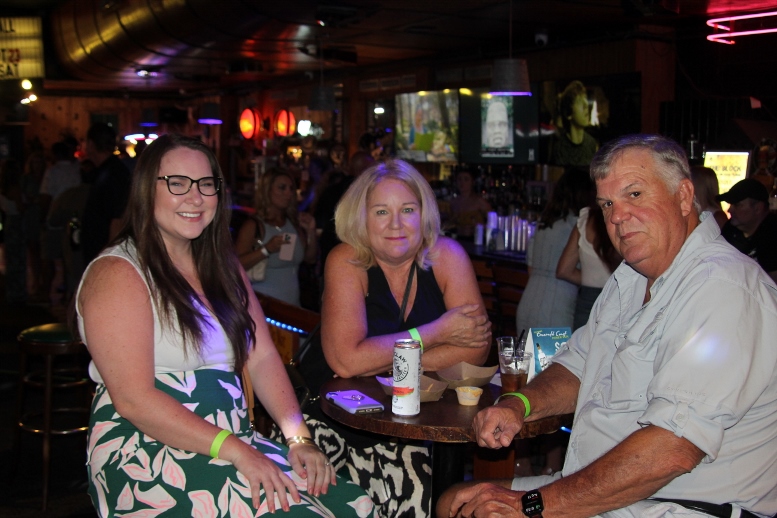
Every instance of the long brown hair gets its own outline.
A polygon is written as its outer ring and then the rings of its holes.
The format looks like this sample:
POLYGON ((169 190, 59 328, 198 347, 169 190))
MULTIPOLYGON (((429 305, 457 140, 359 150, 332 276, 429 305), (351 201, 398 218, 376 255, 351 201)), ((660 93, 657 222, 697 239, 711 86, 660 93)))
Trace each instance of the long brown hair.
POLYGON ((538 228, 551 228, 556 221, 563 220, 570 214, 577 216, 581 208, 589 205, 592 182, 586 170, 582 168, 569 167, 562 175, 554 187, 551 197, 541 215, 538 228))
POLYGON ((594 203, 589 206, 589 217, 594 229, 594 238, 592 242, 592 246, 597 255, 608 268, 610 272, 614 271, 622 261, 622 258, 615 248, 608 234, 602 209, 598 204, 594 203))
MULTIPOLYGON (((157 179, 163 157, 174 149, 185 148, 201 152, 207 157, 214 177, 223 179, 219 164, 210 149, 199 140, 175 134, 169 134, 161 137, 148 146, 141 155, 134 170, 132 187, 122 230, 111 244, 117 244, 131 239, 137 247, 139 261, 163 320, 170 324, 175 318, 183 334, 184 349, 198 352, 202 350, 202 325, 207 325, 205 318, 194 302, 203 302, 198 295, 173 264, 167 252, 154 215, 155 194, 157 188, 167 188, 157 179)), ((204 293, 233 348, 236 372, 240 372, 255 341, 255 323, 248 313, 249 301, 239 262, 234 254, 229 229, 231 210, 223 184, 218 193, 218 203, 214 219, 197 239, 192 240, 192 253, 195 265, 204 293)))
MULTIPOLYGON (((274 168, 268 171, 261 177, 258 188, 255 195, 254 204, 258 217, 263 220, 267 219, 271 205, 271 192, 276 179, 283 176, 287 177, 292 182, 292 186, 296 187, 296 181, 290 172, 284 169, 274 168)), ((297 203, 291 202, 283 215, 292 222, 293 226, 298 227, 297 203)))

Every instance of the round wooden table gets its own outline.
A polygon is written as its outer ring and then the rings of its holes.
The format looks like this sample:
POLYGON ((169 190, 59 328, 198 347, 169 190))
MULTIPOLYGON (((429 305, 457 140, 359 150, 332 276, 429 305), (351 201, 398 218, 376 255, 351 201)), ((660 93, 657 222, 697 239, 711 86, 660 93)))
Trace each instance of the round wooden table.
MULTIPOLYGON (((473 419, 480 410, 492 405, 500 390, 498 386, 487 384, 477 406, 464 406, 459 404, 455 391, 447 389, 438 401, 421 403, 421 412, 415 416, 398 416, 391 412, 391 396, 386 394, 374 376, 359 378, 334 378, 323 384, 320 393, 320 402, 323 412, 340 423, 357 429, 399 438, 432 441, 432 488, 433 510, 438 497, 452 484, 464 480, 464 453, 462 443, 476 442, 472 426, 473 419), (352 414, 338 407, 326 398, 327 393, 342 390, 358 390, 383 404, 385 409, 382 413, 352 414)), ((526 423, 517 438, 529 438, 558 431, 560 427, 571 423, 572 415, 564 415, 526 423)))

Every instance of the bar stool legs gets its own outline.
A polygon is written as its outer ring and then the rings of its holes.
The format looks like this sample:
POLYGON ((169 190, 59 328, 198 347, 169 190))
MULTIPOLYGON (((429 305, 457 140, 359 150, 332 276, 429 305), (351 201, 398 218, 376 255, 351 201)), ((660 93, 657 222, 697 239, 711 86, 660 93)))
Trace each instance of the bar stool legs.
POLYGON ((18 466, 21 435, 21 430, 42 436, 42 511, 46 510, 49 496, 51 467, 51 435, 66 435, 86 432, 89 411, 87 407, 55 408, 53 402, 54 390, 88 386, 90 382, 81 368, 54 369, 55 356, 76 355, 86 350, 82 343, 71 336, 66 326, 59 324, 49 324, 28 329, 19 334, 18 340, 20 347, 20 369, 19 390, 17 404, 17 424, 15 432, 14 469, 18 466), (24 412, 27 387, 40 387, 43 391, 43 411, 24 412), (70 414, 81 415, 84 425, 54 427, 53 422, 54 415, 68 415, 70 414), (42 372, 29 372, 29 355, 43 355, 44 368, 42 372))

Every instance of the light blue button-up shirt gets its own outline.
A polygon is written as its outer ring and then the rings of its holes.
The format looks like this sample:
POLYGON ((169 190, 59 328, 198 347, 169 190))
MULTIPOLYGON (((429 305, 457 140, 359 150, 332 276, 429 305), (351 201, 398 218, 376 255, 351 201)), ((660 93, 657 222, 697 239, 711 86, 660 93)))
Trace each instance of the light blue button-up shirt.
POLYGON ((707 455, 693 471, 678 477, 656 493, 655 497, 735 504, 766 517, 777 514, 777 287, 755 262, 724 242, 714 218, 706 217, 689 237, 667 271, 656 280, 650 290, 650 302, 643 304, 647 279, 623 262, 611 277, 592 310, 588 324, 574 334, 565 348, 552 358, 582 380, 563 474, 567 475, 587 466, 643 426, 656 425, 690 441, 707 455))

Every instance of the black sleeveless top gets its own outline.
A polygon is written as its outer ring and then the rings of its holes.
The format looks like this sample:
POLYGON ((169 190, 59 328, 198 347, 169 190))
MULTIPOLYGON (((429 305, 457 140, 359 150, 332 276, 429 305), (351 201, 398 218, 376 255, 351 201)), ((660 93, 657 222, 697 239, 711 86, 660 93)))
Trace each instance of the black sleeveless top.
MULTIPOLYGON (((367 270, 368 278, 368 293, 365 298, 365 303, 368 326, 367 337, 391 334, 423 325, 435 320, 446 312, 444 298, 431 268, 427 271, 416 268, 417 284, 416 295, 411 312, 405 322, 399 323, 400 306, 394 298, 384 274, 378 265, 367 270)), ((342 425, 325 415, 317 404, 308 411, 311 417, 324 421, 342 437, 350 447, 363 449, 371 447, 380 442, 390 440, 387 436, 358 430, 342 425)), ((326 366, 327 379, 332 377, 333 373, 325 361, 321 352, 321 359, 309 361, 307 355, 302 364, 316 364, 320 361, 326 366)))
POLYGON ((444 298, 434 275, 432 267, 428 270, 416 269, 417 281, 417 290, 412 309, 408 317, 407 321, 400 323, 400 306, 394 298, 382 269, 377 265, 367 270, 368 280, 368 293, 365 299, 367 322, 368 326, 367 337, 377 336, 404 331, 426 324, 437 319, 446 312, 444 298))

